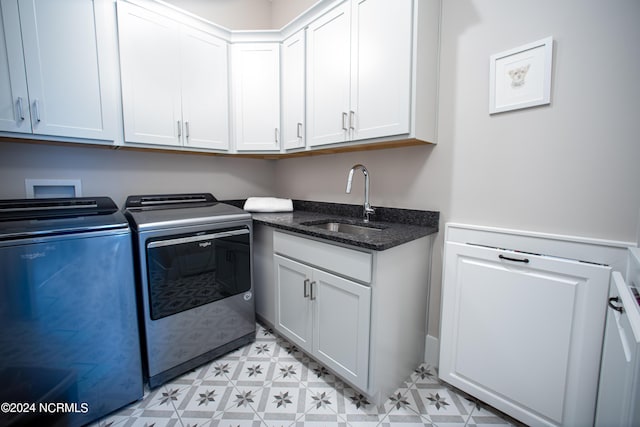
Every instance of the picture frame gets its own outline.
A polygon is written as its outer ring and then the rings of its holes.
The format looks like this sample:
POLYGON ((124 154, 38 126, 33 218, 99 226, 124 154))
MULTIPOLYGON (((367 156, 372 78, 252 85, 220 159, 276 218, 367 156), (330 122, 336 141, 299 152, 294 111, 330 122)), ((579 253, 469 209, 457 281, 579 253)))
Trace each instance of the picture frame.
POLYGON ((506 51, 490 56, 490 87, 489 114, 494 114, 512 110, 527 108, 541 105, 550 104, 553 45, 553 37, 549 37, 506 51))

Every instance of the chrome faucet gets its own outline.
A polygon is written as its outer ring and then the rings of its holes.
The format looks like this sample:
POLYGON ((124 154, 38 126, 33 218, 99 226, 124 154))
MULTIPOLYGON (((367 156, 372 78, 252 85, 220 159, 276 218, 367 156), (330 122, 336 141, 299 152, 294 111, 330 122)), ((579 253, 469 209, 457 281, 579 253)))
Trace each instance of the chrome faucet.
POLYGON ((371 207, 369 200, 369 191, 370 189, 369 174, 365 166, 361 164, 356 164, 351 168, 348 176, 348 180, 346 189, 346 193, 350 193, 352 184, 353 176, 356 169, 362 169, 365 179, 365 188, 364 186, 365 195, 363 211, 363 221, 368 224, 369 220, 369 216, 375 213, 375 209, 371 207))

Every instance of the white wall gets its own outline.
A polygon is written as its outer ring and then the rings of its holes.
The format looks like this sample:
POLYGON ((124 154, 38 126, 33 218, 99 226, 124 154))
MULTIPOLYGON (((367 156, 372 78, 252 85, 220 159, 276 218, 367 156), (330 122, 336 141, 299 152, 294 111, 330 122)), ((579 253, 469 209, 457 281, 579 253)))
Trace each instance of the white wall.
MULTIPOLYGON (((371 197, 373 205, 440 210, 442 232, 446 221, 452 221, 625 241, 636 241, 640 208, 640 86, 637 80, 640 66, 637 43, 640 39, 640 2, 633 0, 542 1, 478 0, 443 1, 439 125, 439 144, 434 147, 419 147, 282 160, 277 163, 276 182, 279 195, 303 199, 362 203, 362 183, 356 181, 352 195, 343 194, 348 170, 355 163, 364 163, 371 173, 371 197), (555 39, 552 96, 552 105, 488 116, 488 64, 490 55, 550 36, 555 39)), ((429 335, 439 336, 441 271, 443 236, 441 232, 435 246, 429 319, 429 335)))
POLYGON ((640 57, 636 41, 640 41, 640 2, 631 0, 547 2, 478 1, 457 3, 455 7, 445 2, 444 16, 441 124, 443 142, 451 141, 453 156, 451 217, 457 220, 520 228, 528 227, 546 231, 634 241, 640 203, 639 179, 640 85, 634 83, 640 70, 640 57), (552 105, 490 116, 487 112, 488 76, 487 58, 492 54, 548 36, 555 36, 552 105))
POLYGON ((67 146, 2 142, 0 146, 0 199, 25 197, 25 179, 80 179, 84 196, 109 196, 121 207, 127 195, 138 194, 199 192, 210 192, 219 199, 232 199, 272 195, 274 186, 274 162, 266 160, 227 158, 189 154, 175 154, 159 152, 117 150, 105 148, 67 146))

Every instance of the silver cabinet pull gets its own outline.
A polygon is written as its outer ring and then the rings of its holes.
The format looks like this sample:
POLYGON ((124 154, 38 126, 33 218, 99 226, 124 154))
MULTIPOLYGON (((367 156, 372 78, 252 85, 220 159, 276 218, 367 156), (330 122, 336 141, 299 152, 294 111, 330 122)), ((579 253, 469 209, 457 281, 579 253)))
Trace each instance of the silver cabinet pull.
POLYGON ((178 135, 177 133, 178 138, 180 138, 182 133, 181 125, 181 121, 179 119, 177 122, 177 131, 178 135))
POLYGON ((189 121, 185 121, 185 133, 186 131, 185 137, 188 139, 190 135, 189 121))
POLYGON ((347 114, 348 113, 344 112, 342 114, 342 129, 346 131, 348 130, 346 123, 347 119, 347 114))
POLYGON ((279 139, 278 130, 278 128, 275 128, 275 143, 277 144, 279 139))
POLYGON ((349 128, 353 130, 355 130, 355 112, 351 110, 349 112, 349 128))
POLYGON ((297 123, 297 138, 302 138, 302 123, 298 122, 300 123, 297 123))
POLYGON ((314 285, 316 285, 316 281, 314 281, 310 283, 310 300, 315 300, 316 298, 316 296, 314 290, 314 285))
POLYGON ((41 122, 41 119, 39 109, 39 101, 37 98, 33 103, 34 111, 34 115, 36 119, 37 122, 41 122))
POLYGON ((22 97, 18 97, 17 99, 18 117, 20 121, 24 121, 25 119, 23 107, 23 99, 22 97))
POLYGON ((309 279, 305 279, 304 282, 303 290, 303 294, 304 298, 310 297, 309 296, 309 287, 310 281, 309 279))

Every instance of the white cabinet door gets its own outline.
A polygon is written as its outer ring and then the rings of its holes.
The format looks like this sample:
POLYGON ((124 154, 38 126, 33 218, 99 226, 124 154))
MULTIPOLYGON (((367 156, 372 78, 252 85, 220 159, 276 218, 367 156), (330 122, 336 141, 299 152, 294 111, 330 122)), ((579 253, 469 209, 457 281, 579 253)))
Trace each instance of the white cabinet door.
POLYGON ((442 304, 440 375, 442 379, 530 425, 592 425, 594 413, 584 409, 595 407, 604 314, 609 272, 609 267, 558 258, 554 258, 457 243, 447 242, 445 246, 445 265, 442 304))
POLYGON ((285 149, 303 148, 305 145, 304 133, 305 119, 305 31, 301 30, 283 42, 282 47, 282 65, 281 69, 282 73, 282 140, 285 149))
POLYGON ((343 4, 311 24, 308 29, 307 79, 308 137, 311 146, 406 134, 410 133, 412 52, 413 0, 402 0, 391 2, 384 0, 353 0, 343 4))
POLYGON ((312 269, 305 265, 280 256, 274 255, 275 268, 276 298, 276 329, 302 349, 312 352, 312 331, 313 323, 310 295, 310 285, 312 273, 312 269))
POLYGON ((351 102, 350 112, 351 140, 357 140, 403 134, 408 134, 410 130, 412 44, 412 0, 354 0, 352 13, 351 102))
POLYGON ((104 22, 109 9, 99 0, 69 0, 54 2, 47 0, 2 0, 3 28, 0 66, 2 70, 1 84, 3 89, 2 109, 0 113, 1 130, 67 137, 112 140, 115 135, 115 100, 112 82, 114 63, 109 62, 109 30, 104 22), (25 74, 28 97, 25 89, 25 74))
POLYGON ((182 114, 184 122, 184 145, 191 147, 228 150, 229 146, 228 57, 227 52, 228 46, 227 42, 203 32, 185 27, 182 31, 181 45, 182 81, 182 114))
POLYGON ((175 22, 139 7, 118 1, 118 18, 125 141, 129 142, 165 145, 181 145, 182 131, 180 72, 180 49, 175 22))
POLYGON ((313 353, 318 359, 351 383, 363 390, 367 389, 368 383, 371 288, 319 270, 314 270, 310 298, 314 304, 314 324, 313 353))
POLYGON ((638 405, 640 394, 640 311, 627 285, 619 273, 614 272, 612 276, 610 294, 610 305, 620 307, 623 311, 614 310, 611 306, 608 311, 603 349, 595 426, 599 427, 618 426, 640 426, 640 409, 638 405))
POLYGON ((18 7, 17 0, 0 0, 0 131, 32 133, 29 109, 29 103, 22 45, 18 7))
POLYGON ((367 389, 368 383, 371 288, 278 255, 274 255, 276 292, 276 329, 301 348, 308 352, 351 383, 363 390, 367 389))
POLYGON ((350 82, 350 51, 351 47, 350 38, 350 3, 346 2, 310 24, 307 30, 307 41, 308 45, 307 58, 307 138, 310 146, 316 146, 347 141, 349 136, 350 82))
POLYGON ((234 136, 237 151, 279 151, 280 127, 280 106, 279 43, 240 43, 232 46, 232 75, 234 123, 234 136))

